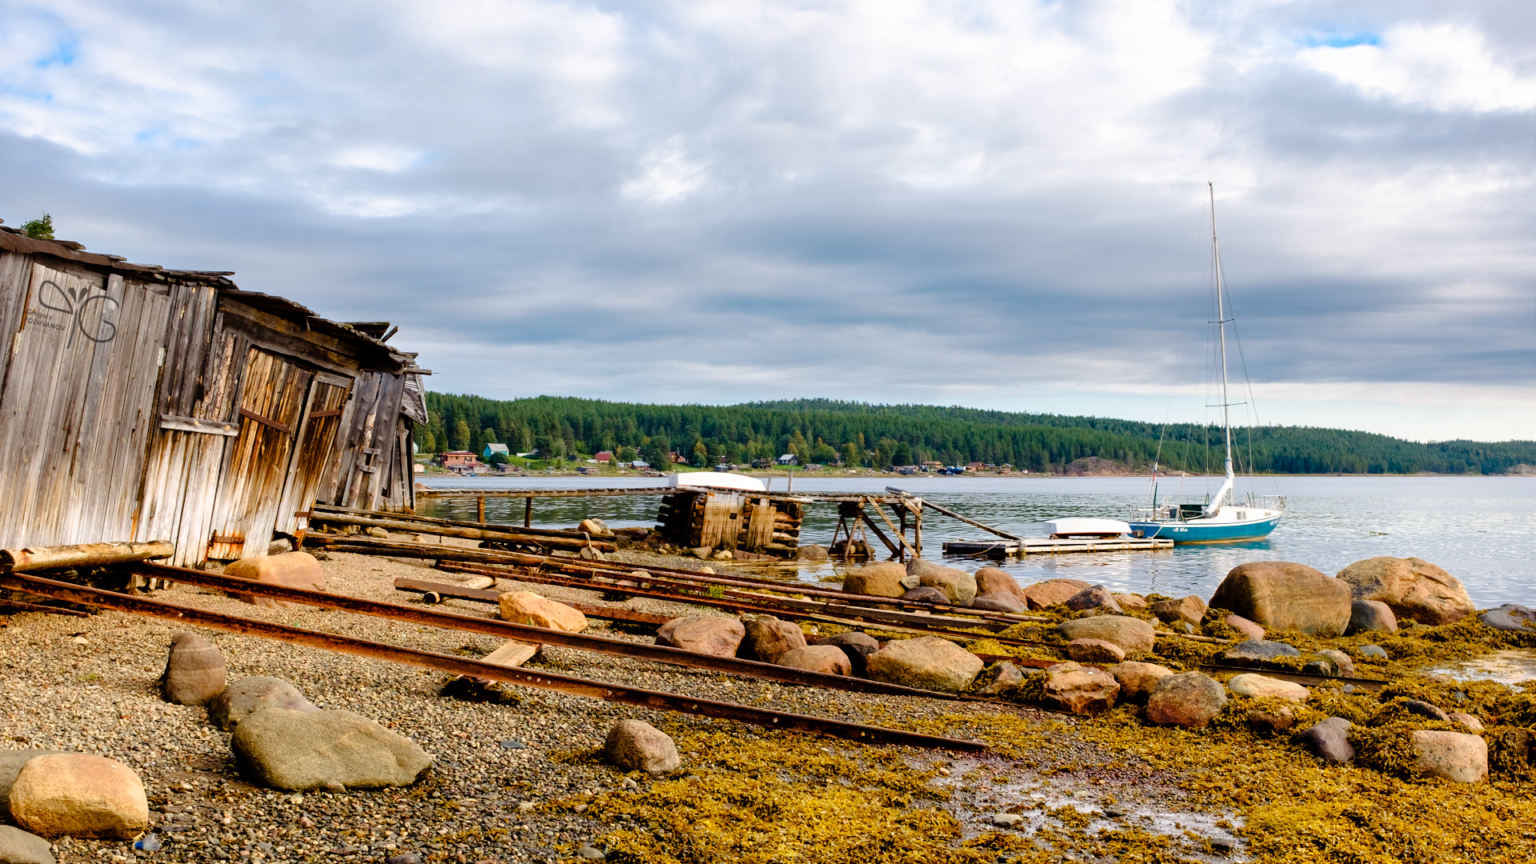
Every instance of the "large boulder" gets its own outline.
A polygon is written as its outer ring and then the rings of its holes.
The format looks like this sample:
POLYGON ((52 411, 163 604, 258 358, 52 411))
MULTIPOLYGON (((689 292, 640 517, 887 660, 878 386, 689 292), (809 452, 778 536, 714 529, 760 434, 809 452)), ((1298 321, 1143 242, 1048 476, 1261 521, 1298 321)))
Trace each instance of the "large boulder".
POLYGON ((619 720, 612 726, 605 742, 604 755, 610 762, 627 771, 638 770, 653 774, 663 774, 676 770, 681 763, 675 744, 669 736, 645 722, 631 719, 619 720))
POLYGON ((978 593, 978 587, 974 576, 961 569, 939 565, 920 559, 912 559, 907 566, 908 575, 918 577, 920 586, 936 589, 944 593, 950 603, 956 605, 968 605, 978 593))
POLYGON ((1172 670, 1157 664, 1132 661, 1125 661, 1110 667, 1105 670, 1113 675, 1121 688, 1120 695, 1123 700, 1143 700, 1148 697, 1159 681, 1174 674, 1172 670))
POLYGON ((584 614, 569 606, 528 591, 513 591, 500 594, 498 600, 500 616, 503 620, 517 624, 576 633, 585 630, 588 623, 584 614))
POLYGON ((1396 617, 1390 606, 1380 600, 1354 600, 1351 605, 1351 617, 1347 631, 1350 636, 1363 632, 1395 632, 1398 628, 1396 617))
POLYGON ((1072 611, 1102 610, 1117 614, 1124 612, 1111 592, 1104 585, 1095 585, 1081 591, 1066 600, 1063 605, 1072 611))
POLYGON ((866 658, 868 676, 872 679, 919 688, 947 692, 963 692, 968 689, 985 665, 980 658, 955 644, 939 637, 926 637, 893 640, 866 658))
POLYGON ((796 648, 781 655, 775 662, 779 665, 818 673, 848 676, 853 674, 853 667, 849 657, 842 646, 834 645, 815 645, 796 648))
POLYGON ((740 656, 768 663, 775 663, 787 652, 807 646, 806 640, 801 629, 795 624, 764 615, 743 621, 745 635, 738 651, 740 656))
POLYGON ((1487 611, 1479 615, 1479 621, 1486 625, 1500 630, 1513 631, 1536 632, 1536 610, 1516 604, 1506 604, 1500 607, 1487 611))
POLYGON ((1339 717, 1330 717, 1293 736, 1292 741, 1302 747, 1312 755, 1331 763, 1341 763, 1350 761, 1357 754, 1349 739, 1348 732, 1351 726, 1349 721, 1339 717))
MULTIPOLYGON (((314 556, 302 551, 253 558, 244 558, 227 565, 223 571, 226 576, 286 587, 325 592, 326 586, 323 571, 319 562, 314 556)), ((291 607, 295 604, 261 597, 236 593, 237 598, 256 605, 270 607, 291 607)))
POLYGON ((23 830, 44 837, 67 835, 79 837, 129 839, 144 831, 149 821, 148 803, 144 787, 138 775, 124 763, 99 756, 75 753, 59 753, 34 757, 24 765, 11 788, 9 802, 12 817, 23 830))
POLYGON ((1233 677, 1227 684, 1233 694, 1255 698, 1270 697, 1300 702, 1309 698, 1310 694, 1306 687, 1292 682, 1252 673, 1245 673, 1233 677))
POLYGON ((657 630, 656 644, 673 647, 696 653, 725 657, 735 657, 745 634, 745 628, 741 622, 733 618, 710 617, 685 617, 669 620, 657 630))
POLYGON ((1455 623, 1476 610, 1461 582, 1438 566, 1418 558, 1399 558, 1380 556, 1356 562, 1338 572, 1338 578, 1351 586, 1354 599, 1382 601, 1388 605, 1398 619, 1406 618, 1428 625, 1441 625, 1455 623))
POLYGON ((0 825, 0 864, 55 864, 56 860, 52 854, 50 842, 36 835, 8 825, 0 825))
POLYGON ((974 575, 978 596, 987 596, 1006 595, 1014 597, 1023 607, 1027 608, 1027 598, 1024 590, 1013 576, 1000 568, 985 567, 978 570, 974 575))
POLYGON ((1063 604, 1070 598, 1081 591, 1090 587, 1090 583, 1072 579, 1053 579, 1031 585, 1023 589, 1028 607, 1033 610, 1040 610, 1063 604))
POLYGON ((900 598, 910 589, 919 586, 921 580, 915 576, 909 578, 906 567, 897 562, 885 562, 868 565, 849 572, 845 578, 842 587, 843 592, 881 597, 900 598))
POLYGON ((1125 651, 1120 646, 1104 640, 1088 638, 1074 639, 1067 647, 1067 654, 1072 661, 1082 664, 1103 665, 1113 665, 1124 661, 1125 651))
POLYGON ((1128 653, 1151 652, 1155 639, 1155 632, 1151 624, 1144 620, 1125 616, 1101 615, 1064 622, 1058 626, 1058 631, 1069 641, 1079 639, 1098 639, 1116 644, 1128 653))
POLYGON ((1410 743, 1416 757, 1415 767, 1419 774, 1441 778, 1460 783, 1476 783, 1486 780, 1488 772, 1488 749, 1484 738, 1474 734, 1435 730, 1415 730, 1410 735, 1410 743))
POLYGON ((1148 697, 1146 715, 1149 722, 1159 725, 1174 725, 1187 728, 1201 728, 1207 726, 1227 705, 1226 689, 1219 682, 1198 672, 1185 672, 1167 676, 1158 681, 1148 697))
POLYGON ((226 684, 224 659, 218 647, 198 634, 186 631, 173 634, 165 669, 160 680, 162 692, 165 699, 173 704, 197 706, 207 704, 224 691, 226 684))
POLYGON ((1151 604, 1151 611, 1161 621, 1168 624, 1186 623, 1197 626, 1201 624, 1207 610, 1207 606, 1203 599, 1193 595, 1175 600, 1162 600, 1151 604))
POLYGON ((1338 636, 1344 633, 1350 620, 1352 599, 1350 585, 1305 565, 1287 562, 1252 562, 1240 565, 1229 572, 1210 601, 1210 606, 1228 610, 1270 629, 1295 629, 1314 636, 1338 636))
POLYGON ((292 685, 280 679, 269 677, 253 677, 242 679, 230 685, 208 704, 209 720, 221 728, 227 730, 236 726, 250 715, 266 708, 278 708, 291 711, 306 712, 315 712, 319 710, 292 685))
POLYGON ((243 775, 255 782, 275 788, 295 791, 342 786, 352 788, 372 788, 413 785, 431 766, 433 760, 415 743, 358 714, 342 710, 307 712, 266 709, 250 715, 237 725, 230 744, 243 775))
POLYGON ((1094 715, 1112 708, 1119 693, 1120 687, 1114 676, 1100 669, 1082 666, 1075 662, 1065 662, 1047 667, 1042 700, 1048 705, 1076 714, 1094 715))

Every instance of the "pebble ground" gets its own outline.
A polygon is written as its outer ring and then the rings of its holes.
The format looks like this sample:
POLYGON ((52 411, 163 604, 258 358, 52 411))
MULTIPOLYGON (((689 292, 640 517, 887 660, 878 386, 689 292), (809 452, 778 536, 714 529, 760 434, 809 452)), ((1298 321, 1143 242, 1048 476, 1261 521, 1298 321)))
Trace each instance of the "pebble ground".
MULTIPOLYGON (((197 630, 223 650, 229 682, 250 676, 275 676, 291 682, 322 708, 348 709, 376 720, 419 743, 436 761, 427 779, 412 788, 293 794, 254 787, 241 780, 229 752, 228 736, 209 723, 203 709, 162 702, 157 685, 172 634, 187 627, 168 621, 105 611, 85 619, 24 612, 0 618, 0 749, 41 748, 93 753, 120 760, 138 771, 150 796, 156 852, 137 851, 131 842, 60 839, 54 847, 58 861, 380 861, 412 853, 425 862, 549 862, 578 860, 576 850, 607 829, 590 819, 546 805, 572 795, 625 789, 626 775, 593 761, 551 758, 601 746, 611 723, 627 716, 652 722, 743 729, 726 721, 685 718, 543 690, 507 687, 507 703, 466 702, 441 695, 446 674, 219 631, 197 630)), ((581 677, 852 721, 899 726, 927 715, 1028 710, 785 686, 569 649, 549 648, 531 666, 581 677)), ((971 835, 990 829, 992 815, 1029 801, 1091 808, 1101 789, 1112 788, 1119 808, 1111 816, 1177 831, 1206 820, 1192 813, 1180 820, 1178 796, 1165 781, 1126 778, 1092 770, 1042 777, 1037 767, 1086 748, 1080 741, 1066 740, 1027 767, 984 755, 993 770, 1011 771, 1016 782, 956 792, 947 804, 971 835)), ((482 657, 501 643, 490 637, 306 607, 261 608, 201 589, 178 586, 153 593, 158 600, 443 653, 482 657)), ((419 602, 393 589, 396 576, 451 582, 459 577, 388 559, 335 553, 324 564, 329 591, 391 602, 419 602)), ((502 581, 501 589, 526 588, 556 599, 600 602, 594 592, 502 581)), ((673 614, 723 613, 635 597, 626 607, 673 614)), ((494 616, 487 604, 452 599, 439 609, 494 616)), ((915 764, 951 757, 911 749, 904 754, 915 764)), ((594 619, 593 631, 648 642, 650 637, 615 633, 594 619)), ((630 560, 675 566, 681 562, 627 553, 630 560)))

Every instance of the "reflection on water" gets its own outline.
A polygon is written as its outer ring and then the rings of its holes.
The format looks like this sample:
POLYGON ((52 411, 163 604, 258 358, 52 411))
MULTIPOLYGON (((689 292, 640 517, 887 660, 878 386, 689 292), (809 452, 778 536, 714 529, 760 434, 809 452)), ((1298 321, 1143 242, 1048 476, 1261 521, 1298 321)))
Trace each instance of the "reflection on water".
POLYGON ((1497 652, 1456 665, 1438 668, 1431 671, 1464 681, 1488 680, 1508 685, 1520 685, 1536 680, 1536 652, 1515 650, 1497 652))
MULTIPOLYGON (((1246 561, 1285 560, 1308 564, 1330 574, 1355 561, 1377 555, 1416 556, 1438 564, 1462 580, 1479 608, 1507 603, 1536 604, 1536 477, 1279 477, 1239 481, 1239 493, 1287 495, 1287 515, 1269 539, 1251 543, 1179 547, 1167 552, 1042 556, 1014 559, 1001 565, 1026 583, 1051 578, 1077 578, 1125 591, 1210 595, 1227 571, 1246 561)), ((1140 478, 990 478, 934 477, 848 478, 796 478, 795 492, 879 492, 892 484, 995 527, 1024 536, 1042 536, 1044 520, 1061 516, 1124 516, 1130 507, 1144 503, 1150 487, 1140 478)), ((659 499, 651 496, 536 500, 534 525, 567 528, 592 515, 616 527, 653 524, 659 499)), ((659 485, 659 480, 552 477, 469 479, 430 476, 422 480, 434 489, 563 488, 659 485)), ((985 538, 982 531, 931 512, 925 519, 924 544, 927 557, 937 558, 944 540, 985 538)), ((828 542, 837 519, 834 505, 812 505, 802 530, 802 543, 828 542)), ((1164 479, 1160 494, 1165 501, 1180 492, 1191 500, 1216 490, 1221 478, 1164 479)), ((432 500, 422 504, 425 514, 473 520, 473 500, 432 500)), ((489 521, 521 524, 523 499, 487 499, 489 521)), ((802 568, 802 578, 814 580, 830 568, 802 568)), ((982 563, 958 559, 948 562, 973 569, 982 563)))

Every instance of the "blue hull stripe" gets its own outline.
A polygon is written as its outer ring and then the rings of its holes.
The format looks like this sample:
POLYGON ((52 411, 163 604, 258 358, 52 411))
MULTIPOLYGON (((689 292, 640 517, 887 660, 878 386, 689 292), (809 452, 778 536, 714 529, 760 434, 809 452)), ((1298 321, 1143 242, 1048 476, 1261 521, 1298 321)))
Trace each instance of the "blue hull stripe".
POLYGON ((1133 532, 1140 532, 1142 537, 1174 540, 1175 544, 1189 543, 1222 542, 1261 539, 1268 536, 1278 524, 1280 517, 1270 519, 1246 522, 1202 523, 1198 521, 1186 522, 1131 522, 1130 526, 1133 532))

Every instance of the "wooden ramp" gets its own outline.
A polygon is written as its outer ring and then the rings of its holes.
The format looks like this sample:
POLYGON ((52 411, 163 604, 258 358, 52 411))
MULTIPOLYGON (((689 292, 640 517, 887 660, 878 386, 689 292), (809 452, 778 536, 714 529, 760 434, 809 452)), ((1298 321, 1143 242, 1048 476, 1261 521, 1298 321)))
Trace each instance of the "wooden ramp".
POLYGON ((1120 538, 1106 539, 1076 539, 1023 538, 1016 540, 978 541, 958 540, 945 543, 943 547, 944 554, 962 556, 1008 557, 1045 554, 1090 553, 1125 551, 1156 551, 1173 549, 1174 541, 1167 539, 1120 538))

